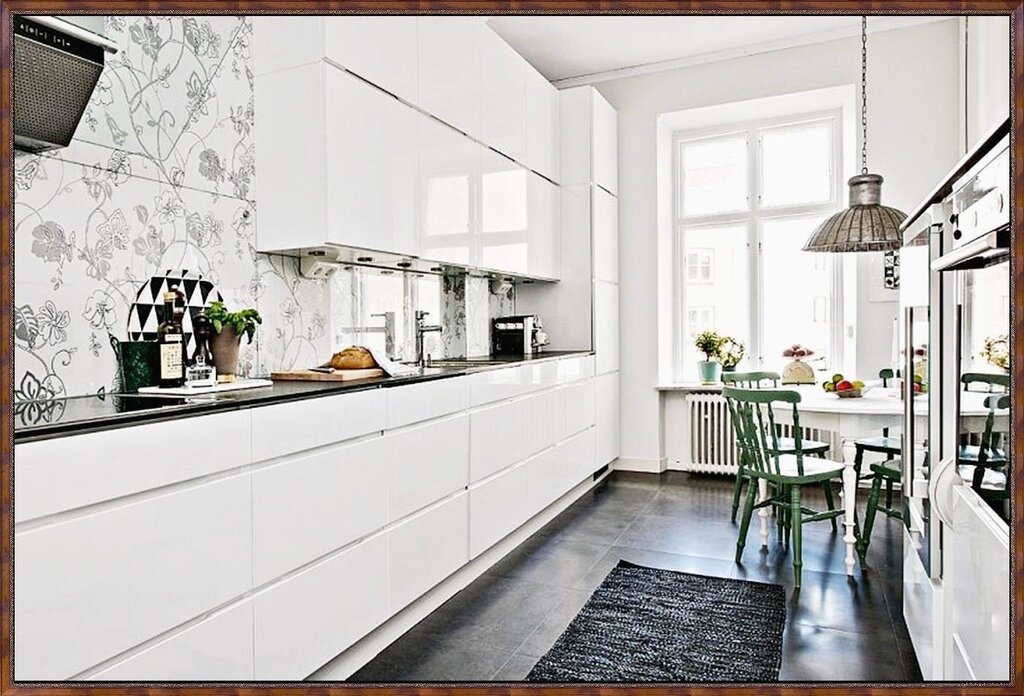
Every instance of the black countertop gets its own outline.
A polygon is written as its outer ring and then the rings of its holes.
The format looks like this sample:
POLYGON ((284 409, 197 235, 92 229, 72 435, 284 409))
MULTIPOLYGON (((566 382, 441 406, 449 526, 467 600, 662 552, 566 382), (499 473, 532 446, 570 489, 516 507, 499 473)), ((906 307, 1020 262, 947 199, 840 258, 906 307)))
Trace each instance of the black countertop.
POLYGON ((592 351, 552 351, 530 356, 494 356, 442 361, 443 366, 429 367, 417 374, 398 377, 385 377, 339 382, 312 382, 278 381, 272 386, 188 397, 172 397, 131 394, 99 394, 42 401, 14 403, 15 443, 47 439, 65 435, 107 430, 138 424, 254 407, 350 392, 404 385, 441 379, 528 362, 589 355, 592 351))

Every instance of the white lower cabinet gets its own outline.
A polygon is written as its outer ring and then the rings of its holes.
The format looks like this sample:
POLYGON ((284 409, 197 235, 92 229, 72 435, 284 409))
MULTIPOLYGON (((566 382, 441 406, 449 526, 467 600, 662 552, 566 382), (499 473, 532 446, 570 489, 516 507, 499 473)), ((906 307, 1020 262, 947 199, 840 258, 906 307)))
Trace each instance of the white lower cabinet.
POLYGON ((486 477, 522 459, 524 455, 524 400, 514 400, 482 408, 471 413, 470 420, 471 445, 470 452, 470 481, 474 482, 486 477))
POLYGON ((587 379, 568 385, 564 389, 564 429, 558 438, 561 440, 592 426, 595 422, 595 380, 587 379))
POLYGON ((521 395, 527 391, 527 371, 525 365, 506 368, 487 370, 467 376, 470 386, 470 406, 475 407, 498 401, 507 400, 521 395))
POLYGON ((595 429, 591 427, 571 437, 564 445, 565 451, 564 456, 566 481, 566 491, 593 474, 599 466, 595 463, 595 429))
POLYGON ((598 376, 595 380, 596 387, 596 462, 599 467, 609 463, 618 458, 620 454, 619 379, 619 373, 615 372, 598 376))
POLYGON ((530 456, 559 442, 565 429, 565 389, 554 389, 525 398, 522 405, 523 421, 522 435, 523 445, 521 451, 524 456, 530 456))
POLYGON ((462 414, 387 434, 385 438, 389 473, 388 492, 388 521, 396 521, 446 496, 466 487, 469 478, 470 418, 468 414, 462 414))
POLYGON ((529 470, 525 461, 484 482, 470 487, 469 492, 469 554, 471 559, 476 557, 513 531, 526 519, 524 500, 528 500, 530 488, 529 470))
POLYGON ((468 493, 462 492, 408 518, 388 532, 389 543, 390 613, 396 613, 457 570, 468 561, 468 493))
POLYGON ((91 676, 89 680, 104 681, 246 681, 254 679, 253 634, 253 605, 249 598, 212 615, 152 646, 91 676))
POLYGON ((388 594, 388 540, 386 534, 379 534, 320 562, 254 596, 254 647, 256 680, 302 679, 353 644, 389 617, 388 594))
POLYGON ((63 680, 240 596, 252 586, 252 554, 250 478, 246 473, 15 534, 15 680, 63 680))
POLYGON ((311 454, 299 456, 253 472, 254 582, 259 586, 384 526, 388 516, 389 457, 385 438, 377 436, 368 440, 317 451, 311 454))

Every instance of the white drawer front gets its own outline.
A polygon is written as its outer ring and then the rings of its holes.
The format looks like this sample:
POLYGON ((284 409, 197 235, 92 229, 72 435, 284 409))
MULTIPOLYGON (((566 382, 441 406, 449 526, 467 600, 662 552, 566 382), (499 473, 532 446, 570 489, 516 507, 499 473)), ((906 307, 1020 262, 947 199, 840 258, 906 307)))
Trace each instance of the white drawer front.
POLYGON ((111 499, 247 464, 250 456, 250 423, 248 410, 223 413, 19 444, 15 449, 15 521, 19 522, 111 499))
POLYGON ((467 486, 469 477, 470 419, 469 414, 463 414, 386 435, 388 467, 390 471, 388 521, 397 520, 467 486))
POLYGON ((383 389, 372 389, 355 393, 309 399, 252 409, 252 449, 253 461, 260 461, 325 445, 383 430, 385 426, 386 398, 383 389))
POLYGON ((470 558, 475 558, 513 531, 529 518, 532 513, 527 509, 530 496, 530 473, 529 461, 516 466, 485 482, 476 486, 471 486, 469 492, 469 517, 470 521, 469 546, 470 558))
POLYGON ((387 536, 382 534, 371 538, 338 555, 325 560, 254 597, 255 634, 255 679, 260 680, 298 680, 304 678, 368 633, 388 617, 387 536))
POLYGON ((521 395, 525 390, 525 378, 522 366, 507 368, 493 369, 469 375, 471 406, 475 407, 492 402, 511 398, 521 395))
POLYGON ((595 424, 595 386, 593 378, 567 385, 564 389, 565 395, 565 411, 566 417, 565 430, 562 435, 561 440, 595 424))
POLYGON ((253 610, 251 600, 246 600, 224 610, 169 638, 92 676, 90 680, 107 681, 245 681, 253 679, 254 671, 252 638, 253 634, 253 610))
POLYGON ((555 389, 525 398, 522 403, 523 421, 522 437, 523 441, 523 456, 529 456, 539 451, 557 444, 562 438, 566 418, 564 389, 555 389))
POLYGON ((595 456, 595 428, 590 428, 575 435, 563 444, 566 481, 565 490, 569 489, 591 476, 599 468, 595 456))
POLYGON ((384 438, 376 437, 355 444, 327 449, 290 459, 253 473, 254 563, 255 581, 258 586, 384 526, 387 521, 388 456, 384 438))
POLYGON ((454 572, 468 561, 468 494, 464 492, 422 512, 403 522, 389 532, 390 611, 394 614, 454 572))
POLYGON ((527 510, 528 516, 532 516, 554 501, 564 493, 566 477, 565 472, 566 442, 557 447, 544 451, 525 463, 529 484, 529 495, 527 499, 527 510))
POLYGON ((554 360, 549 360, 532 363, 527 363, 522 365, 525 391, 529 392, 549 388, 557 385, 559 381, 558 366, 558 361, 554 360))
POLYGON ((596 368, 597 374, 604 374, 619 369, 619 285, 600 281, 594 281, 594 347, 596 354, 596 368))
POLYGON ((65 679, 246 592, 252 587, 250 476, 239 475, 15 535, 17 609, 15 613, 17 680, 65 679))
POLYGON ((387 428, 391 429, 465 410, 469 407, 469 381, 464 377, 453 377, 417 384, 389 388, 385 390, 387 398, 387 428))
POLYGON ((470 481, 476 481, 492 474, 522 459, 524 455, 523 422, 524 413, 523 409, 524 401, 517 400, 480 409, 471 413, 470 481))
POLYGON ((562 359, 557 361, 558 373, 558 381, 561 383, 571 382, 593 377, 595 373, 595 359, 593 355, 562 359))
POLYGON ((620 451, 620 417, 619 394, 619 372, 599 376, 595 381, 596 385, 596 450, 597 462, 599 466, 606 464, 619 457, 620 451))

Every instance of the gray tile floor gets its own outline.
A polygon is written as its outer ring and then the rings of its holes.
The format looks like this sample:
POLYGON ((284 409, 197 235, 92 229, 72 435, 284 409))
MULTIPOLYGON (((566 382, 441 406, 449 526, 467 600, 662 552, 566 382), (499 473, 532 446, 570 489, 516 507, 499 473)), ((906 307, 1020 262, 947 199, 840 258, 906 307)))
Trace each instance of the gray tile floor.
MULTIPOLYGON (((802 589, 794 592, 791 557, 786 548, 777 544, 773 525, 769 548, 760 549, 756 520, 752 524, 742 564, 733 563, 738 525, 729 522, 732 482, 723 478, 671 472, 660 475, 616 472, 455 596, 402 636, 351 678, 358 682, 519 681, 551 646, 609 571, 622 559, 645 565, 708 575, 780 583, 788 590, 782 681, 918 681, 920 676, 901 611, 902 534, 899 522, 881 516, 875 526, 866 572, 859 568, 853 581, 845 577, 843 532, 833 533, 827 521, 805 526, 802 589)), ((823 510, 822 499, 809 504, 823 510)))

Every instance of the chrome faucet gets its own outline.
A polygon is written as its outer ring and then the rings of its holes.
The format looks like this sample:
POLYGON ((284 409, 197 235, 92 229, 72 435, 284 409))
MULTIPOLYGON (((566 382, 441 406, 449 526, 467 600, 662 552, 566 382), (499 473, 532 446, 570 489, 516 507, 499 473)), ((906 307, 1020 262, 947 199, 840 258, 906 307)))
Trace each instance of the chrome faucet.
POLYGON ((443 328, 439 325, 425 325, 424 320, 429 313, 418 309, 415 313, 416 331, 416 362, 419 367, 426 367, 426 358, 424 348, 424 334, 432 332, 441 332, 443 328))

